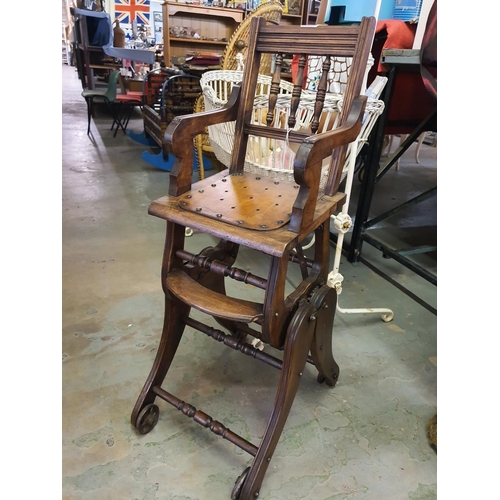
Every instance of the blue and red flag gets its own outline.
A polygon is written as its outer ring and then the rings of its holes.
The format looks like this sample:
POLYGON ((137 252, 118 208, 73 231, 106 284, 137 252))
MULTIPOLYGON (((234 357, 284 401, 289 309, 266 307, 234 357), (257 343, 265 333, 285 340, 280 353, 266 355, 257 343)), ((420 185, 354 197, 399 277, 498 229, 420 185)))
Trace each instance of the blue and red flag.
POLYGON ((115 19, 119 19, 120 23, 129 24, 136 20, 138 24, 143 24, 150 25, 150 0, 115 0, 115 19))

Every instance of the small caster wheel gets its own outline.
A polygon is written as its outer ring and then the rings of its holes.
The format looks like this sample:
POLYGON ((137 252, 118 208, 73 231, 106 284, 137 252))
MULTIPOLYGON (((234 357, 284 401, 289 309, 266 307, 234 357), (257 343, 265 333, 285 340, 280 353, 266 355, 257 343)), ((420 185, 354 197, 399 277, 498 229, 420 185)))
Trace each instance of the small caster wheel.
POLYGON ((236 480, 231 494, 231 500, 238 500, 244 483, 250 469, 248 466, 236 480))
POLYGON ((317 382, 320 384, 324 383, 326 379, 320 372, 317 377, 317 382))
POLYGON ((155 404, 150 404, 145 406, 138 416, 136 423, 136 429, 142 434, 146 434, 152 430, 158 422, 159 414, 159 407, 155 404))

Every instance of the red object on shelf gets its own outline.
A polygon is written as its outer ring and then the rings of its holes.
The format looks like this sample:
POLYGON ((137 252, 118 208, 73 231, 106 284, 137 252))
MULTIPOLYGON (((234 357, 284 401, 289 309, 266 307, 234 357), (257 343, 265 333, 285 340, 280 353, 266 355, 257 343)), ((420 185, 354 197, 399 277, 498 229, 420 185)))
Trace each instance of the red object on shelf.
MULTIPOLYGON (((402 134, 409 134, 435 109, 437 90, 433 94, 432 87, 437 82, 437 55, 435 49, 437 34, 437 24, 433 18, 431 10, 428 20, 422 48, 424 66, 419 69, 414 67, 408 70, 399 69, 395 76, 393 92, 388 108, 385 135, 402 134), (422 73, 428 77, 423 78, 422 73)), ((377 75, 386 76, 388 71, 381 61, 382 49, 412 49, 417 26, 401 20, 379 20, 377 24, 372 50, 372 55, 375 61, 368 75, 367 86, 369 86, 377 75)), ((295 81, 298 70, 299 55, 293 55, 291 69, 293 82, 295 81)), ((304 69, 304 82, 306 82, 307 70, 307 63, 304 69)))
MULTIPOLYGON (((413 71, 398 70, 395 77, 393 93, 388 107, 385 134, 389 135, 396 134, 410 134, 418 124, 424 120, 436 106, 436 99, 427 90, 422 77, 421 71, 416 71, 413 67, 413 71)), ((372 47, 372 52, 375 62, 369 73, 368 80, 368 86, 377 75, 386 76, 387 70, 380 60, 383 49, 412 49, 417 25, 399 20, 380 20, 377 24, 374 40, 372 47)))

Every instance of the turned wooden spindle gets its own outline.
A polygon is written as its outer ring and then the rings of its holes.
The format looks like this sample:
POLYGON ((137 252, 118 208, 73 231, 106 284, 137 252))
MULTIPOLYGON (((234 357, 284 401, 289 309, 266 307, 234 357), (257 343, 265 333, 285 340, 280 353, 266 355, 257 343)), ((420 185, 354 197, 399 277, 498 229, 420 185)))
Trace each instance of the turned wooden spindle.
POLYGON ((197 423, 208 429, 215 434, 229 441, 253 456, 255 456, 258 449, 257 447, 229 429, 206 413, 198 410, 192 405, 183 401, 167 391, 159 387, 155 386, 152 391, 187 416, 192 419, 197 423))
POLYGON ((195 255, 184 250, 177 250, 176 256, 190 263, 202 268, 207 269, 217 274, 228 277, 241 282, 252 285, 265 290, 267 286, 267 280, 238 268, 230 266, 222 262, 216 260, 212 260, 206 257, 199 255, 195 255))
POLYGON ((268 112, 266 116, 266 122, 268 126, 271 126, 274 116, 274 112, 275 108, 280 87, 281 75, 281 68, 283 61, 283 54, 277 54, 276 59, 276 65, 270 89, 268 112))
POLYGON ((319 119, 323 110, 326 93, 327 86, 328 82, 328 74, 330 69, 331 63, 330 57, 325 57, 322 67, 322 73, 320 81, 317 92, 314 108, 314 112, 313 119, 311 123, 311 129, 312 133, 316 133, 318 129, 319 125, 319 119))
POLYGON ((299 57, 298 66, 298 70, 296 79, 292 93, 290 109, 290 114, 288 120, 288 128, 294 128, 296 121, 296 112, 301 98, 304 76, 304 66, 305 68, 307 57, 303 54, 299 57))
POLYGON ((220 330, 204 324, 188 316, 185 324, 201 332, 215 340, 222 343, 227 346, 248 356, 250 356, 271 366, 278 369, 282 369, 282 361, 279 359, 273 356, 263 352, 255 348, 251 345, 241 340, 234 336, 226 334, 220 330))

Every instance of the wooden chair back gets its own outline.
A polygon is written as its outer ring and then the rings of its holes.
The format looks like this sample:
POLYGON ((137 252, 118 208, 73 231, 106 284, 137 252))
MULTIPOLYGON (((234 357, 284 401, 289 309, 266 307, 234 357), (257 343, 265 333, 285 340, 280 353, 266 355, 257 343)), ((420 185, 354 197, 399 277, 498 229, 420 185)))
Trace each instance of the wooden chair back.
POLYGON ((255 17, 251 21, 247 60, 240 85, 234 85, 229 100, 224 108, 174 119, 167 129, 165 135, 164 153, 176 156, 170 179, 169 192, 170 196, 180 196, 191 190, 193 154, 192 147, 194 137, 208 126, 234 122, 234 141, 228 171, 221 172, 222 177, 228 174, 229 178, 220 185, 221 193, 216 189, 205 190, 201 187, 181 200, 184 210, 195 210, 205 216, 215 218, 232 225, 267 231, 274 227, 287 227, 288 231, 299 234, 312 229, 318 221, 317 208, 338 192, 347 146, 358 137, 367 100, 361 92, 375 25, 375 18, 364 18, 357 26, 303 26, 269 25, 264 18, 255 17), (245 163, 250 136, 254 140, 259 138, 299 144, 293 167, 293 179, 282 183, 245 172, 245 163), (349 60, 350 66, 335 129, 317 133, 324 106, 331 59, 336 57, 349 60), (261 97, 268 102, 265 123, 254 123, 256 93, 259 88, 259 71, 262 57, 269 54, 273 56, 275 64, 269 92, 261 97), (281 95, 281 67, 284 55, 292 49, 300 55, 298 72, 291 94, 281 95), (324 57, 321 75, 316 94, 302 91, 304 80, 303 70, 309 55, 324 57), (311 129, 305 132, 293 130, 300 117, 296 110, 303 109, 303 99, 312 110, 311 129), (320 187, 323 160, 332 157, 326 185, 320 187), (282 126, 282 116, 276 110, 286 108, 287 127, 282 126), (288 106, 277 106, 278 99, 288 99, 288 106), (223 201, 229 204, 224 211, 216 211, 223 201), (233 192, 230 196, 230 190, 222 187, 231 184, 233 192), (238 177, 245 177, 245 182, 239 182, 238 177), (280 213, 272 208, 280 206, 280 213), (251 200, 249 205, 242 202, 251 200), (252 195, 249 199, 244 193, 252 195))
MULTIPOLYGON (((331 65, 331 60, 338 57, 348 58, 350 64, 338 126, 342 127, 351 111, 353 100, 361 94, 366 65, 372 43, 376 19, 372 17, 362 19, 359 25, 349 26, 311 26, 269 25, 265 20, 258 18, 252 20, 243 80, 241 86, 241 103, 235 127, 235 144, 229 169, 231 175, 242 175, 244 166, 244 159, 249 136, 271 137, 292 142, 301 143, 311 134, 292 131, 298 118, 296 114, 302 95, 302 89, 305 84, 304 71, 308 56, 320 56, 324 58, 314 105, 314 115, 311 126, 311 131, 314 135, 318 129, 326 95, 328 75, 331 65), (285 129, 273 125, 278 118, 274 114, 279 92, 283 58, 292 48, 294 54, 299 54, 299 67, 292 95, 288 125, 285 129), (271 54, 275 62, 275 68, 273 72, 266 124, 261 125, 251 124, 254 97, 262 56, 271 54)), ((334 151, 327 183, 325 187, 325 194, 332 195, 338 188, 347 147, 345 146, 334 151)))
MULTIPOLYGON (((240 58, 244 61, 248 46, 248 42, 251 20, 254 17, 264 17, 268 22, 276 24, 280 22, 283 11, 283 7, 280 0, 270 0, 261 3, 258 7, 251 11, 240 24, 231 37, 227 45, 221 58, 221 70, 214 71, 222 72, 232 71, 240 69, 240 58)), ((223 170, 225 164, 220 162, 213 150, 207 129, 205 132, 196 138, 195 146, 199 167, 199 173, 200 179, 204 179, 204 155, 208 157, 213 166, 219 171, 223 170)), ((261 61, 260 73, 265 74, 269 74, 271 69, 272 61, 271 55, 267 54, 261 61)), ((205 104, 203 95, 200 96, 195 103, 194 110, 195 113, 201 112, 205 110, 205 104)), ((230 82, 221 82, 219 86, 221 93, 229 95, 232 86, 230 82)), ((213 73, 213 71, 204 73, 213 73)))

